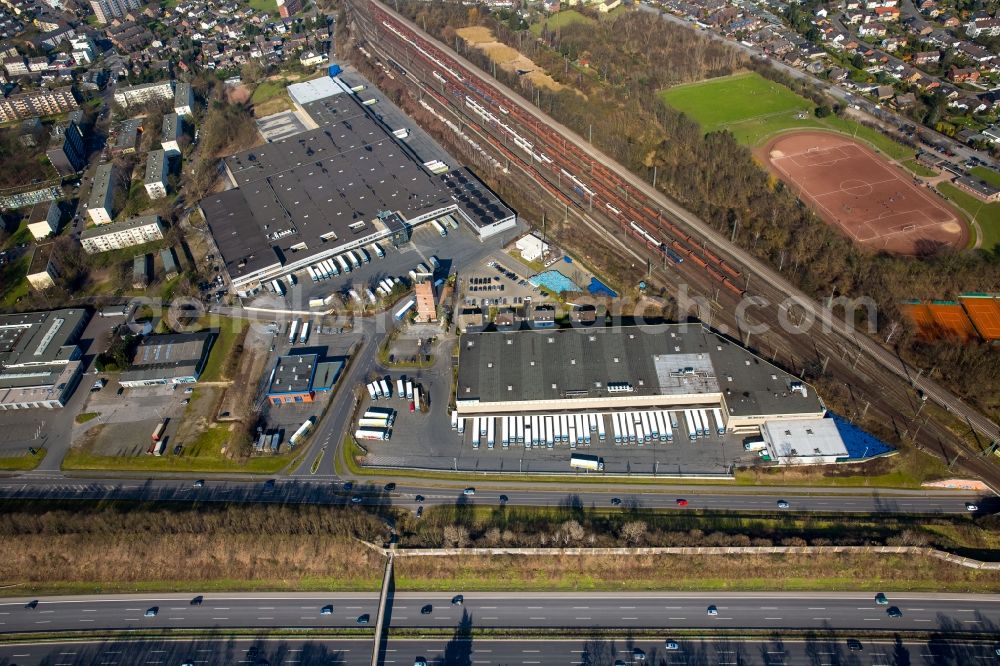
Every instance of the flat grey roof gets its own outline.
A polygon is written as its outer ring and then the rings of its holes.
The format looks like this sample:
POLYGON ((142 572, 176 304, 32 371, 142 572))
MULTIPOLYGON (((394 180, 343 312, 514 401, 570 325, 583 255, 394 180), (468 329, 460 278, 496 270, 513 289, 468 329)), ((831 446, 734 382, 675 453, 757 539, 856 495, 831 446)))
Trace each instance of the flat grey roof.
POLYGON ((145 118, 136 118, 127 120, 121 123, 118 128, 114 147, 123 149, 129 147, 134 147, 138 138, 138 133, 142 126, 145 118))
POLYGON ((165 151, 161 149, 149 151, 147 158, 144 183, 162 182, 164 174, 165 156, 165 151))
POLYGON ((176 84, 174 94, 175 106, 182 104, 189 104, 192 100, 192 89, 189 82, 181 81, 177 81, 176 84))
POLYGON ((38 244, 34 247, 28 269, 27 275, 31 275, 44 272, 46 270, 54 248, 54 243, 50 243, 38 244))
POLYGON ((210 348, 215 335, 214 330, 195 333, 156 335, 144 338, 137 348, 131 369, 121 372, 121 380, 126 382, 198 375, 210 348))
POLYGON ((286 355, 278 358, 273 377, 268 392, 271 395, 302 393, 308 392, 312 387, 313 378, 316 372, 319 358, 317 354, 302 354, 300 355, 286 355))
POLYGON ((761 434, 771 447, 771 452, 781 458, 828 456, 848 457, 849 453, 834 420, 829 418, 790 420, 768 420, 761 426, 761 434))
POLYGON ((798 379, 734 343, 696 324, 671 325, 531 331, 466 333, 461 338, 456 400, 492 403, 633 396, 722 394, 731 415, 818 413, 825 409, 813 390, 807 396, 789 389, 798 379), (627 394, 608 392, 609 383, 628 383, 634 389, 627 394))
POLYGON ((202 209, 230 274, 234 279, 289 260, 307 257, 348 242, 358 232, 349 226, 360 221, 368 222, 363 233, 372 233, 371 223, 381 212, 392 211, 409 220, 457 205, 480 227, 504 219, 514 214, 466 168, 441 176, 431 174, 351 94, 338 94, 309 103, 304 108, 321 127, 244 151, 224 160, 238 189, 210 195, 201 201, 202 209))
POLYGON ((179 116, 175 113, 170 113, 163 116, 163 120, 161 132, 161 141, 172 141, 177 139, 180 134, 180 129, 179 116))
POLYGON ((956 181, 966 187, 975 191, 981 195, 987 197, 996 195, 1000 190, 990 185, 984 181, 979 180, 975 178, 963 176, 956 179, 956 181))
POLYGON ((287 85, 287 91, 290 97, 301 105, 341 93, 342 89, 337 85, 331 77, 326 75, 309 81, 287 85))
POLYGON ((108 224, 95 226, 85 229, 81 234, 81 239, 98 237, 126 230, 130 228, 140 227, 159 222, 158 215, 146 215, 108 224))
POLYGON ((0 314, 0 374, 15 373, 19 366, 67 362, 74 354, 81 329, 88 316, 87 311, 82 309, 64 309, 51 311, 8 314, 0 314))
POLYGON ((107 163, 99 166, 96 171, 90 196, 88 200, 88 208, 104 208, 109 190, 112 184, 114 169, 113 164, 107 163))

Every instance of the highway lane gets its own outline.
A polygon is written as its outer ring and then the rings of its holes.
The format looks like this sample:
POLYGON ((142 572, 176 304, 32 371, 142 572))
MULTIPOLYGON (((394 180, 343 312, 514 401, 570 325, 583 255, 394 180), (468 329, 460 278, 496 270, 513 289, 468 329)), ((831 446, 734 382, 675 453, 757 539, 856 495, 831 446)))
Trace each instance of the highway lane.
MULTIPOLYGON (((876 605, 873 593, 669 593, 663 592, 577 593, 467 592, 461 605, 452 603, 453 596, 464 590, 442 592, 398 592, 392 598, 387 620, 391 628, 537 628, 684 629, 727 630, 748 629, 780 630, 917 631, 995 635, 1000 627, 1000 596, 887 592, 888 605, 876 605), (902 617, 890 617, 888 610, 898 607, 902 617)), ((197 591, 186 594, 114 595, 82 597, 55 597, 38 599, 16 598, 0 602, 0 633, 153 629, 298 628, 341 628, 359 626, 357 617, 368 614, 373 629, 378 600, 378 593, 206 593, 197 605, 190 603, 197 591), (322 607, 332 605, 331 615, 321 615, 322 607), (143 615, 155 607, 156 616, 143 615)))
MULTIPOLYGON (((740 640, 708 637, 676 640, 678 650, 664 649, 669 636, 662 639, 635 639, 624 637, 531 640, 457 639, 390 639, 380 664, 410 666, 418 656, 435 666, 508 665, 612 666, 619 659, 630 665, 638 662, 633 658, 635 647, 643 651, 647 664, 701 666, 728 664, 747 666, 851 666, 921 664, 940 666, 984 666, 999 663, 991 642, 960 641, 860 640, 861 650, 852 651, 843 637, 818 636, 807 640, 783 639, 740 640)), ((12 666, 76 666, 100 664, 111 666, 198 664, 304 664, 333 664, 345 666, 367 666, 371 658, 371 642, 353 639, 220 639, 69 642, 54 644, 17 644, 0 646, 0 663, 12 666)))
POLYGON ((651 508, 681 510, 776 511, 779 499, 789 502, 788 512, 936 514, 967 514, 966 502, 974 502, 983 514, 997 511, 1000 499, 978 492, 955 490, 903 490, 839 488, 822 489, 700 486, 666 481, 654 486, 649 478, 639 487, 629 482, 596 485, 574 484, 572 476, 564 483, 541 486, 526 483, 478 482, 472 477, 466 483, 477 490, 473 496, 462 495, 465 484, 446 481, 399 485, 388 494, 381 482, 354 482, 349 486, 333 476, 283 479, 262 476, 250 481, 205 479, 203 487, 196 487, 191 479, 128 479, 116 478, 88 479, 54 474, 27 473, 0 479, 0 499, 99 499, 289 503, 392 505, 415 508, 418 494, 426 505, 450 505, 458 502, 499 506, 502 494, 512 506, 562 506, 609 507, 617 497, 623 508, 651 508), (685 498, 688 506, 681 507, 676 500, 685 498))

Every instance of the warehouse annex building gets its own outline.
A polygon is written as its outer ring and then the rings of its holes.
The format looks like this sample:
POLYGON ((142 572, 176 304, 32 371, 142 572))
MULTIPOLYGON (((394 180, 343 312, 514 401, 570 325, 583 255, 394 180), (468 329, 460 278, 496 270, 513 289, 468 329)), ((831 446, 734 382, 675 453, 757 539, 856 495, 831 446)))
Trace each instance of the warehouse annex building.
POLYGON ((291 354, 279 357, 271 374, 266 395, 267 402, 273 405, 291 403, 310 403, 314 401, 318 392, 327 392, 332 389, 344 366, 344 360, 335 359, 323 361, 317 353, 296 353, 293 349, 291 354))
POLYGON ((171 384, 186 384, 196 382, 203 370, 216 335, 214 330, 194 333, 155 335, 144 338, 138 345, 130 368, 121 372, 120 386, 131 388, 171 384))
POLYGON ((63 407, 80 381, 82 353, 78 345, 78 341, 90 318, 88 312, 82 309, 61 310, 0 315, 0 410, 63 407))
POLYGON ((316 127, 226 158, 223 166, 233 189, 206 197, 199 204, 231 279, 233 289, 242 296, 257 292, 263 283, 306 268, 312 264, 384 238, 396 245, 409 239, 409 229, 451 213, 464 220, 482 239, 515 226, 516 214, 465 167, 439 174, 442 165, 422 165, 406 144, 389 130, 346 84, 335 78, 326 77, 288 87, 291 98, 316 127))
POLYGON ((558 427, 564 414, 571 429, 574 424, 589 432, 629 433, 632 427, 688 439, 732 433, 757 434, 770 422, 822 419, 826 411, 822 401, 808 385, 733 342, 695 323, 673 325, 467 333, 461 336, 455 405, 460 418, 487 421, 494 417, 501 429, 523 427, 517 419, 530 421, 532 415, 556 416, 555 421, 536 420, 535 440, 545 444, 545 425, 558 427))

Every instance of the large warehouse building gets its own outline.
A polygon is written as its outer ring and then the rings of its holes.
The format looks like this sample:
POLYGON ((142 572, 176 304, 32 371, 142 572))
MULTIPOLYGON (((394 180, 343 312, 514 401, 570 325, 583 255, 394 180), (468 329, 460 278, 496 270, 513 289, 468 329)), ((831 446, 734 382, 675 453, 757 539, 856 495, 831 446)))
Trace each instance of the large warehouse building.
POLYGON ((81 352, 78 341, 89 319, 88 311, 81 309, 64 309, 52 311, 0 315, 0 410, 63 407, 78 383, 81 375, 81 352))
POLYGON ((393 135, 352 90, 338 80, 328 77, 288 87, 292 98, 316 127, 226 158, 224 167, 234 189, 205 197, 200 205, 228 271, 235 291, 242 295, 254 293, 264 283, 381 239, 396 243, 407 238, 410 227, 455 213, 484 239, 516 225, 515 213, 469 171, 463 168, 439 174, 441 165, 422 165, 404 142, 393 135))
POLYGON ((823 418, 826 408, 810 386, 733 342, 715 334, 698 324, 533 331, 468 333, 461 337, 455 406, 466 430, 472 418, 473 446, 479 442, 478 433, 495 433, 493 440, 539 445, 589 443, 592 434, 621 443, 715 436, 726 433, 758 433, 765 422, 823 418))

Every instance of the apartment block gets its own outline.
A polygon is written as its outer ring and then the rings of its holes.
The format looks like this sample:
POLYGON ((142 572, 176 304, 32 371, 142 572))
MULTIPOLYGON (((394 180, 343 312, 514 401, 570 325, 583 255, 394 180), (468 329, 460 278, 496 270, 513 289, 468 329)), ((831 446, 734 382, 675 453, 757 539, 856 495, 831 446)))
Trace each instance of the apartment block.
POLYGON ((117 173, 112 164, 102 164, 96 171, 90 196, 88 200, 88 213, 92 221, 98 225, 106 225, 112 222, 114 212, 113 207, 114 195, 117 182, 117 173))
POLYGON ((176 89, 174 93, 174 112, 179 116, 192 116, 194 103, 193 92, 190 83, 181 81, 176 83, 176 89))
POLYGON ((159 217, 155 215, 148 215, 97 227, 93 227, 84 231, 80 238, 81 245, 87 254, 92 254, 139 245, 163 238, 163 230, 159 217))
POLYGON ((49 90, 41 90, 12 95, 0 100, 0 122, 8 122, 14 120, 38 116, 55 115, 76 109, 78 105, 70 86, 49 90))
POLYGON ((126 108, 133 105, 139 105, 154 101, 170 100, 174 98, 174 80, 168 80, 134 86, 118 88, 114 94, 115 102, 126 108))
POLYGON ((163 149, 148 152, 144 182, 144 186, 150 199, 158 199, 167 196, 167 185, 166 180, 168 169, 168 160, 163 149))
POLYGON ((115 18, 122 18, 132 9, 141 9, 142 3, 138 0, 91 0, 90 5, 99 23, 106 24, 115 18))

